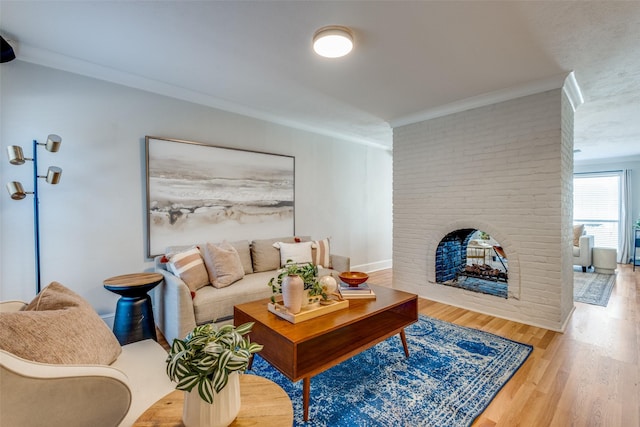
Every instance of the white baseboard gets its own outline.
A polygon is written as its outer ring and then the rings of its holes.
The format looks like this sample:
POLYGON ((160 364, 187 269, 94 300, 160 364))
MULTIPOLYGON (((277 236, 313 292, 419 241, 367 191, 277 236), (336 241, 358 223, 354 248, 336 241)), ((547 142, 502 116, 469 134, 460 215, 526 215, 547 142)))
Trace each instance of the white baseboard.
POLYGON ((392 260, 390 259, 371 263, 351 266, 351 271, 360 271, 368 273, 386 269, 392 268, 392 260))

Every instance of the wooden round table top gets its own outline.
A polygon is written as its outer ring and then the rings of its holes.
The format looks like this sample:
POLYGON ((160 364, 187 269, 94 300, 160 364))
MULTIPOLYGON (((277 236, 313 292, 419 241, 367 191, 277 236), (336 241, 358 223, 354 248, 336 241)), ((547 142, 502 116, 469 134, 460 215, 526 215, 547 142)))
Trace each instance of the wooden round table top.
MULTIPOLYGON (((241 407, 239 415, 229 427, 246 427, 251 426, 274 427, 293 426, 293 408, 290 398, 280 386, 266 378, 250 374, 240 375, 241 407)), ((182 414, 184 398, 184 391, 174 390, 154 404, 141 415, 132 426, 135 427, 184 427, 182 420, 182 414)))
POLYGON ((105 280, 103 285, 111 287, 129 287, 142 286, 160 282, 163 278, 162 274, 158 273, 134 273, 111 277, 105 280))

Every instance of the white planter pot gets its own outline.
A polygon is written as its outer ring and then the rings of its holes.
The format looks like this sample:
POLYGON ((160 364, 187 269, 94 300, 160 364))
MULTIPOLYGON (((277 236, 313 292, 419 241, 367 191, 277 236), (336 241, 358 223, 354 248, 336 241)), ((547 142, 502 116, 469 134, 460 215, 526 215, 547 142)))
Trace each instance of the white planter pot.
POLYGON ((301 277, 296 275, 286 276, 283 278, 281 287, 283 298, 283 304, 291 314, 296 314, 300 312, 303 298, 304 287, 304 283, 301 277))
POLYGON ((218 393, 214 393, 214 398, 212 404, 207 403, 200 397, 196 387, 190 392, 185 392, 183 414, 182 419, 185 427, 227 427, 234 421, 240 410, 240 395, 239 372, 234 372, 229 375, 229 379, 227 385, 218 393))

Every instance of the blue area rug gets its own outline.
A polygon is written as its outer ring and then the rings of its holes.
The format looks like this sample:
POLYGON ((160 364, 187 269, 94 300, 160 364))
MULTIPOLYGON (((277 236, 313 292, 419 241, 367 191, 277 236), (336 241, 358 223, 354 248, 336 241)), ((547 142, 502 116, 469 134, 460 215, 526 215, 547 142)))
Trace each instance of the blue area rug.
POLYGON ((590 272, 584 273, 580 271, 574 271, 574 301, 579 302, 606 307, 608 303, 615 281, 616 276, 613 275, 590 272))
POLYGON ((406 329, 410 358, 405 357, 399 336, 394 336, 366 351, 312 378, 310 395, 309 422, 303 422, 302 380, 294 384, 256 354, 251 372, 268 378, 279 384, 290 396, 294 409, 294 426, 397 426, 469 426, 478 415, 482 413, 497 393, 526 360, 533 347, 481 331, 462 327, 421 315, 419 321, 406 329))

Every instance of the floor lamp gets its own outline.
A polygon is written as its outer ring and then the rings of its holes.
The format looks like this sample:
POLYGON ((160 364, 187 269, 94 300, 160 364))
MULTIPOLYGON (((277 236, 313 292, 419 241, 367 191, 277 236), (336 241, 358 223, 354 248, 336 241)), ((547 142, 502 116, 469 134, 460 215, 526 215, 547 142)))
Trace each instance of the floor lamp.
POLYGON ((42 176, 38 175, 37 150, 37 146, 44 146, 49 152, 56 152, 60 149, 61 141, 60 135, 50 134, 47 139, 47 143, 39 143, 33 139, 33 158, 24 158, 22 147, 18 146, 8 146, 7 150, 10 163, 14 165, 21 165, 28 161, 33 161, 33 192, 25 192, 21 183, 17 181, 12 181, 7 184, 7 189, 10 195, 13 200, 21 200, 25 198, 27 194, 33 194, 34 198, 34 230, 35 254, 36 292, 39 293, 41 289, 40 270, 39 214, 38 185, 38 178, 44 178, 48 184, 58 184, 61 178, 62 169, 53 165, 49 167, 46 175, 42 176))

